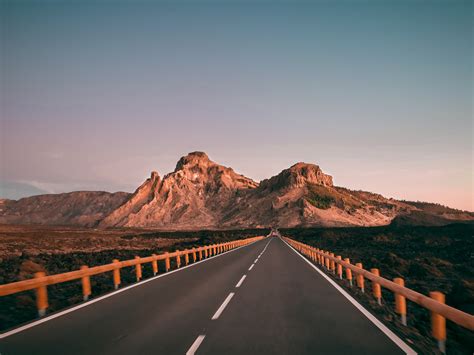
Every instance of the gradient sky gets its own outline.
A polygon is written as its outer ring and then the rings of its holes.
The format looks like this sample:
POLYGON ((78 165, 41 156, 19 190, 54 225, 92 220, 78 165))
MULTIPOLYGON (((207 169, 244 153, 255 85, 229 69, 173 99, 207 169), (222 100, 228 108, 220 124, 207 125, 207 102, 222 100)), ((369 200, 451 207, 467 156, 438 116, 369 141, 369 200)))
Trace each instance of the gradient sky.
POLYGON ((155 169, 162 175, 173 170, 179 157, 195 149, 207 152, 212 159, 256 180, 271 177, 299 160, 319 164, 325 172, 332 174, 337 185, 381 193, 388 197, 436 202, 473 211, 473 9, 472 1, 156 1, 143 2, 93 1, 0 1, 1 53, 0 197, 16 198, 40 193, 79 190, 133 191, 155 169))

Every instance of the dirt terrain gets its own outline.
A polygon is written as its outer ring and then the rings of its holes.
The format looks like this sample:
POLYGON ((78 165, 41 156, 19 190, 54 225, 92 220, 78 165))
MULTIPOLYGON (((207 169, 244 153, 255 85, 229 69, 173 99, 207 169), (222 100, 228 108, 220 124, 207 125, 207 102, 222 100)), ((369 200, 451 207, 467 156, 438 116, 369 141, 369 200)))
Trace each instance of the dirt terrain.
MULTIPOLYGON (((362 262, 364 269, 379 268, 381 276, 390 279, 397 277, 404 277, 406 286, 426 295, 431 291, 445 292, 447 304, 471 314, 474 313, 474 232, 474 225, 455 224, 440 227, 397 227, 393 226, 362 228, 322 228, 288 229, 280 230, 283 234, 301 242, 350 258, 352 264, 362 262)), ((422 353, 430 353, 436 351, 430 333, 430 319, 429 312, 415 304, 408 301, 408 327, 403 327, 398 321, 398 316, 394 311, 394 301, 392 292, 383 292, 383 307, 378 306, 369 292, 364 294, 353 287, 350 292, 354 295, 374 313, 388 322, 401 337, 422 347, 422 353)), ((448 335, 447 348, 449 354, 472 354, 474 350, 474 338, 473 333, 448 321, 448 335)), ((347 284, 344 280, 341 285, 347 289, 347 284)), ((366 288, 370 290, 371 284, 367 282, 366 288)))
MULTIPOLYGON (((44 271, 50 275, 79 269, 81 265, 95 266, 110 263, 113 259, 128 260, 138 256, 144 257, 169 251, 181 250, 187 248, 245 238, 251 236, 268 234, 269 230, 202 231, 194 232, 160 232, 142 229, 119 229, 101 230, 66 227, 26 226, 16 226, 0 225, 0 284, 8 283, 32 278, 35 272, 44 271)), ((28 291, 11 296, 1 297, 0 308, 0 331, 10 328, 37 318, 34 291, 28 291)), ((48 312, 56 311, 83 301, 80 280, 47 287, 50 306, 48 312)), ((112 278, 110 274, 103 274, 91 277, 93 297, 109 292, 113 290, 112 278)), ((122 286, 135 282, 135 268, 124 268, 121 273, 122 286)), ((151 265, 143 265, 143 278, 152 276, 151 265)), ((160 261, 159 266, 160 272, 165 268, 160 261)))

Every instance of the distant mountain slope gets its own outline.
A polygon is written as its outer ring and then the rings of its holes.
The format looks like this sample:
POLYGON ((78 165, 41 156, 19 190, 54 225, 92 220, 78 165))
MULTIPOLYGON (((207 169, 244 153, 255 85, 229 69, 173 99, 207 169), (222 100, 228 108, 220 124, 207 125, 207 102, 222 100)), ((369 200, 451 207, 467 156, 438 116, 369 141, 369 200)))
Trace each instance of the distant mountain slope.
POLYGON ((103 192, 79 191, 69 193, 40 195, 19 199, 21 200, 0 200, 0 223, 11 224, 33 224, 66 225, 95 226, 101 220, 125 202, 131 194, 123 192, 112 193, 103 192))
POLYGON ((0 199, 0 223, 70 224, 105 227, 145 227, 174 230, 235 228, 317 226, 331 227, 354 226, 378 226, 392 223, 404 225, 443 225, 458 221, 474 221, 474 213, 456 210, 435 204, 388 199, 378 194, 362 191, 355 191, 333 185, 333 179, 314 164, 298 163, 276 175, 259 183, 213 161, 203 152, 193 152, 179 160, 175 170, 161 178, 156 171, 133 193, 77 192, 66 194, 37 196, 14 201, 0 199))

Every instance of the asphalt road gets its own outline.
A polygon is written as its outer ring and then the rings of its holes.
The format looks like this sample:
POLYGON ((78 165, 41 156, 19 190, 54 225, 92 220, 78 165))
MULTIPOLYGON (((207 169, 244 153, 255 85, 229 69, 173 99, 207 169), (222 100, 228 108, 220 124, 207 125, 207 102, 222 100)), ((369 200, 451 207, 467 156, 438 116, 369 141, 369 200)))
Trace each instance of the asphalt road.
POLYGON ((4 338, 0 340, 0 354, 184 354, 195 350, 197 354, 401 354, 405 353, 325 279, 279 238, 267 238, 253 244, 208 260, 124 291, 79 309, 4 338))

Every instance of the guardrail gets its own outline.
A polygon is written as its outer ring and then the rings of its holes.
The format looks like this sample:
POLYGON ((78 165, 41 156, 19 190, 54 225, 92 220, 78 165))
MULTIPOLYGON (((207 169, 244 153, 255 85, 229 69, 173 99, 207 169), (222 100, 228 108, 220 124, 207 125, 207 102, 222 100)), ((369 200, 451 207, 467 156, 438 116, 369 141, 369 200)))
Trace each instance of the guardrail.
POLYGON ((90 268, 84 264, 79 270, 47 276, 44 272, 39 272, 35 273, 35 277, 32 279, 0 285, 0 296, 5 296, 29 290, 35 290, 38 313, 40 317, 44 316, 48 307, 48 299, 47 286, 60 283, 81 279, 82 285, 83 298, 86 302, 92 293, 90 282, 90 277, 96 275, 112 271, 114 288, 118 289, 121 283, 120 274, 120 270, 125 267, 135 266, 136 279, 138 283, 142 278, 142 264, 150 263, 155 276, 158 272, 158 261, 165 260, 165 271, 168 272, 171 267, 170 259, 175 258, 177 269, 181 266, 181 258, 184 257, 184 264, 187 265, 191 262, 195 262, 254 242, 264 238, 263 236, 249 238, 223 243, 210 245, 184 250, 177 250, 171 253, 167 252, 159 255, 153 254, 148 257, 141 258, 137 256, 132 260, 121 261, 114 259, 112 263, 90 268))
POLYGON ((372 282, 372 294, 381 306, 381 286, 391 291, 395 294, 395 310, 400 316, 401 323, 406 326, 406 298, 417 304, 431 311, 432 336, 437 340, 439 349, 442 353, 446 353, 446 318, 457 324, 470 330, 474 330, 474 316, 452 307, 445 304, 445 295, 437 291, 430 292, 430 297, 423 295, 404 286, 404 280, 401 278, 396 278, 391 281, 380 276, 379 270, 374 268, 369 271, 363 269, 362 263, 351 264, 349 258, 342 259, 342 257, 333 253, 310 246, 286 237, 282 237, 285 241, 302 254, 312 261, 320 265, 327 270, 338 276, 342 281, 343 277, 343 268, 345 268, 345 276, 351 287, 353 286, 353 279, 352 272, 356 273, 356 283, 362 292, 365 292, 365 277, 372 282))

